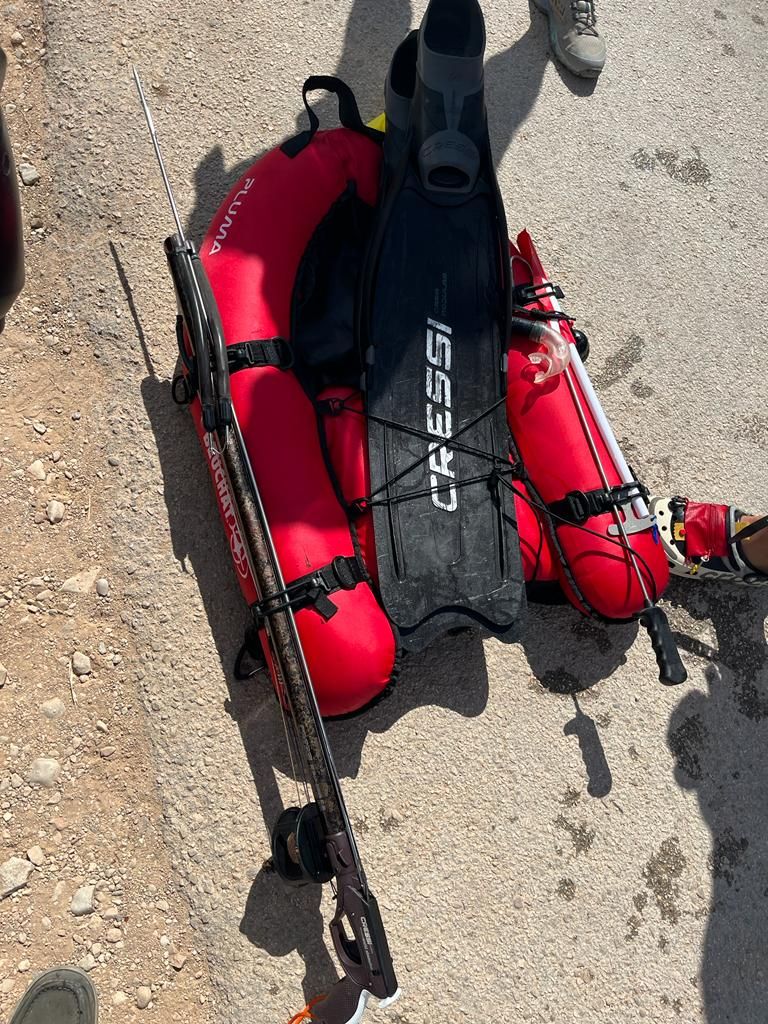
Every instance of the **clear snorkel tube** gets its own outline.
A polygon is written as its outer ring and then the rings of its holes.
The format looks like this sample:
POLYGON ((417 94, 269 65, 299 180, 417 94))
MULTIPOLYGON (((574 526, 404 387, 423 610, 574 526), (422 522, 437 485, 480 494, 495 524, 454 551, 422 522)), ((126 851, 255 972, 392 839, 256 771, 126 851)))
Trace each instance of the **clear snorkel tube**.
POLYGON ((531 364, 540 368, 533 378, 535 384, 541 383, 554 376, 563 372, 570 363, 570 344, 560 332, 553 329, 543 322, 514 317, 511 320, 512 333, 523 335, 539 346, 543 346, 547 351, 533 351, 526 356, 531 364))

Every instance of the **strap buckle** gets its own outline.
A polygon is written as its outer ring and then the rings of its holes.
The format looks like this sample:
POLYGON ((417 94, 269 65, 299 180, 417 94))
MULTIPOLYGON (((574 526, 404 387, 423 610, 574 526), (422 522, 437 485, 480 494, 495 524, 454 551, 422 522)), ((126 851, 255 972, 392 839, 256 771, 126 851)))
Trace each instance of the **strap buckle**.
POLYGON ((526 306, 547 297, 551 297, 560 300, 565 299, 565 294, 560 286, 550 282, 543 282, 537 285, 533 284, 525 285, 515 285, 512 291, 512 297, 514 305, 526 306))

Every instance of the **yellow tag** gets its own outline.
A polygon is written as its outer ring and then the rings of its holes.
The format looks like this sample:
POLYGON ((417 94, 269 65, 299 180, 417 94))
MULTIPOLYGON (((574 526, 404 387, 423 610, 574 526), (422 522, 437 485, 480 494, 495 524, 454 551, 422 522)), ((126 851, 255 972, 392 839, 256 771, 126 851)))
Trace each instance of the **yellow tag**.
POLYGON ((386 118, 385 113, 382 113, 372 120, 368 122, 368 127, 382 132, 386 132, 386 118))
POLYGON ((684 523, 676 522, 673 528, 674 540, 677 542, 681 542, 685 540, 685 528, 684 523))

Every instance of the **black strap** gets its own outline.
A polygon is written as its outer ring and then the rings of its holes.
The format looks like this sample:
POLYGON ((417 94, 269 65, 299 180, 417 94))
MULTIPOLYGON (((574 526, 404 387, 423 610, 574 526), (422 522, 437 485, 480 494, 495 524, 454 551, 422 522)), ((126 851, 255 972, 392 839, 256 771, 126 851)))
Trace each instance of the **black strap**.
POLYGON ((289 369, 293 364, 293 350, 286 340, 279 337, 269 339, 241 342, 227 346, 227 355, 230 374, 246 368, 267 367, 275 367, 281 369, 289 369))
POLYGON ((241 681, 246 680, 266 670, 267 666, 260 640, 257 623, 253 622, 246 629, 243 643, 235 660, 234 671, 235 678, 241 681), (243 667, 247 659, 250 663, 250 669, 243 667))
POLYGON ((649 493, 646 487, 635 480, 614 487, 609 490, 597 489, 585 492, 577 490, 569 492, 563 499, 549 503, 547 507, 550 513, 561 522, 580 525, 584 523, 591 517, 603 514, 637 498, 648 499, 649 493))
POLYGON ((252 606, 256 628, 262 628, 266 618, 276 613, 290 609, 297 610, 311 606, 327 621, 337 613, 338 608, 330 599, 329 595, 339 590, 352 590, 360 583, 368 580, 367 571, 356 556, 337 556, 332 562, 288 584, 284 589, 270 594, 252 606))
POLYGON ((335 94, 338 98, 339 120, 343 126, 379 142, 383 139, 383 133, 368 127, 363 122, 353 93, 349 86, 340 79, 334 76, 315 75, 308 78, 304 84, 302 94, 303 102, 309 118, 310 128, 283 143, 280 150, 292 160, 311 142, 319 128, 319 118, 309 103, 308 94, 313 91, 322 90, 335 94))
POLYGON ((741 542, 750 538, 768 527, 768 515, 764 515, 743 528, 735 532, 733 536, 729 539, 731 543, 736 542, 741 542))

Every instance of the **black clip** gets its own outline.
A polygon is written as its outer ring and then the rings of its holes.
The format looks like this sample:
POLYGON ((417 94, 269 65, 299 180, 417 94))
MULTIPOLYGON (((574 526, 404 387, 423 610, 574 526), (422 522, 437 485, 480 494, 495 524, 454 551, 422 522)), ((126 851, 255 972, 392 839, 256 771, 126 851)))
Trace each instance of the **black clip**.
POLYGON ((526 306, 547 297, 551 297, 561 300, 565 297, 564 293, 561 287, 550 282, 542 282, 541 284, 517 285, 513 288, 512 296, 513 304, 519 306, 526 306))

